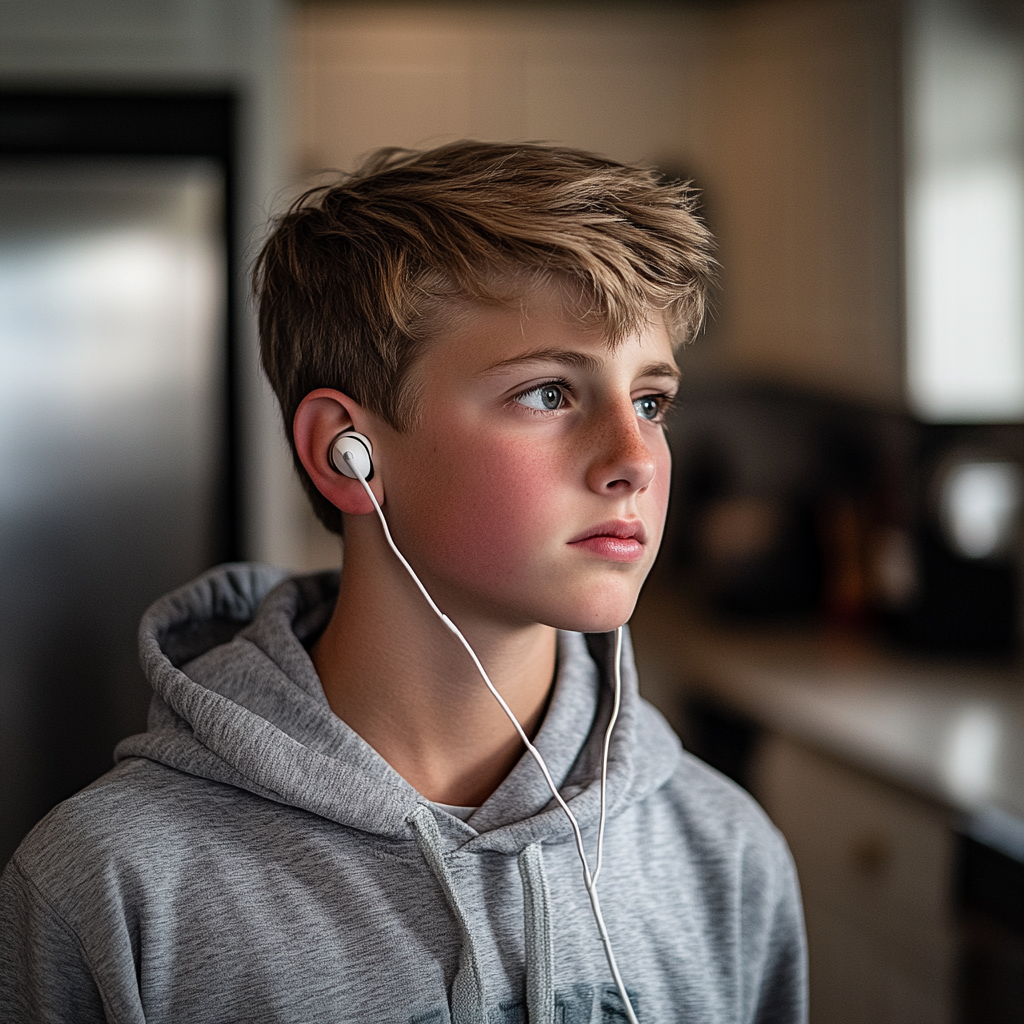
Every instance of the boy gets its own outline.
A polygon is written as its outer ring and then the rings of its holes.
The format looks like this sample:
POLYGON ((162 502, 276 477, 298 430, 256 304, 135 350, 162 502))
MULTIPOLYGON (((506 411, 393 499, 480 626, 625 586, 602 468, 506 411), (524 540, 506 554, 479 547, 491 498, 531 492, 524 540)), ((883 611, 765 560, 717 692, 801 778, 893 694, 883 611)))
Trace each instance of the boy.
POLYGON ((148 732, 119 745, 115 770, 53 812, 28 838, 4 874, 0 1012, 5 1021, 572 1022, 799 1022, 804 1018, 803 940, 796 883, 784 844, 749 798, 686 754, 658 715, 639 699, 628 655, 604 789, 600 781, 605 728, 612 719, 617 665, 610 633, 628 619, 661 540, 671 467, 661 421, 677 385, 674 346, 698 327, 711 266, 708 237, 683 187, 662 185, 649 172, 550 147, 459 143, 420 153, 383 151, 338 184, 306 194, 278 223, 255 267, 264 367, 279 399, 299 472, 320 519, 345 538, 344 572, 289 580, 263 566, 224 566, 155 604, 141 623, 141 655, 155 692, 148 732), (569 822, 521 738, 530 737, 578 825, 593 876, 603 803, 608 809, 598 886, 611 949, 605 958, 569 822), (467 639, 523 730, 520 735, 388 543, 374 501, 425 590, 467 639))

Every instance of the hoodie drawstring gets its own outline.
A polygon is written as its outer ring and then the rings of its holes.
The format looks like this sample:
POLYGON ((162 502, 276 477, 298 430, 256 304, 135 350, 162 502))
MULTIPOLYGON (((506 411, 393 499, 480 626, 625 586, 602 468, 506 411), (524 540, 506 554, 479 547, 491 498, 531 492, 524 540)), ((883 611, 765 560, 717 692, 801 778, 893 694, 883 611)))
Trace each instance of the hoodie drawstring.
POLYGON ((433 813, 424 805, 418 805, 410 819, 422 855, 442 888, 450 908, 458 923, 462 939, 458 971, 452 985, 452 1024, 481 1024, 487 1020, 486 994, 482 973, 465 910, 453 884, 453 880, 443 857, 440 831, 433 813))
POLYGON ((527 1003, 529 1024, 553 1024, 555 1018, 554 961, 550 921, 550 900, 540 843, 535 843, 523 849, 517 859, 523 887, 525 940, 527 1003))
MULTIPOLYGON (((550 918, 550 899, 540 844, 532 844, 519 853, 518 864, 523 890, 528 1024, 554 1024, 555 1008, 553 949, 550 918)), ((439 827, 431 809, 420 804, 409 819, 424 859, 442 888, 450 908, 458 923, 462 940, 458 970, 452 986, 452 1024, 480 1024, 487 1019, 486 990, 476 949, 468 924, 468 918, 444 858, 439 827)))

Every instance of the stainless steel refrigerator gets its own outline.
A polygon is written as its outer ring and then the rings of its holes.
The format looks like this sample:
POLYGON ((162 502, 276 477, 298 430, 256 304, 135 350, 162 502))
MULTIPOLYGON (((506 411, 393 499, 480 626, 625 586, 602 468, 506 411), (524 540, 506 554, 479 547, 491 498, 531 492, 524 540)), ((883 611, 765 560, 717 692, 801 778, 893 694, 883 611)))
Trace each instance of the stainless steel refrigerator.
POLYGON ((230 103, 227 97, 138 97, 0 96, 0 862, 4 862, 38 816, 109 768, 116 740, 144 727, 149 692, 137 664, 135 634, 139 616, 151 600, 232 553, 230 163, 230 103))

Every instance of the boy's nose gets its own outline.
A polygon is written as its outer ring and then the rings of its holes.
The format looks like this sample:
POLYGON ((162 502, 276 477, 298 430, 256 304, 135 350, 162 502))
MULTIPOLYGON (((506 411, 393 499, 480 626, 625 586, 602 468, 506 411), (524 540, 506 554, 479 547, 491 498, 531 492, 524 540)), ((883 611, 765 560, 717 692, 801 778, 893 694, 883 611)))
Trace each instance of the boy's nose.
POLYGON ((656 465, 653 455, 641 432, 635 411, 630 401, 627 414, 621 411, 603 421, 601 425, 595 427, 593 435, 595 455, 588 469, 587 478, 588 486, 597 493, 606 494, 619 492, 626 494, 642 490, 649 485, 654 476, 656 465))

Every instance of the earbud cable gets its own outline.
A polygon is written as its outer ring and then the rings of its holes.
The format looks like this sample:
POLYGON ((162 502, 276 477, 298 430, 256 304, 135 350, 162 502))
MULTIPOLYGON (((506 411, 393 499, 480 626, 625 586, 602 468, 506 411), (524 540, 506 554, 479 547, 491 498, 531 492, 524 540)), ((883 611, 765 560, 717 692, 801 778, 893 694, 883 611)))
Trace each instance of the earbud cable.
POLYGON ((616 628, 613 710, 605 733, 602 754, 600 785, 600 809, 595 867, 592 875, 586 856, 581 829, 577 819, 558 790, 543 757, 531 741, 507 703, 492 682, 474 650, 457 626, 442 612, 394 541, 382 510, 365 477, 356 466, 352 454, 346 450, 342 456, 361 484, 370 499, 380 521, 387 543, 415 584, 432 610, 466 650, 487 687, 511 722, 523 743, 537 764, 555 800, 568 819, 573 831, 578 855, 582 864, 585 886, 610 970, 623 1003, 629 1024, 638 1024, 619 971, 598 899, 596 884, 602 865, 606 809, 607 769, 612 731, 618 716, 621 696, 621 673, 622 627, 616 628))
POLYGON ((599 825, 595 866, 591 882, 595 887, 603 864, 603 853, 606 816, 606 801, 607 775, 611 736, 619 714, 621 699, 621 667, 623 636, 621 625, 615 632, 614 681, 614 693, 613 708, 605 733, 602 753, 601 768, 599 825))

